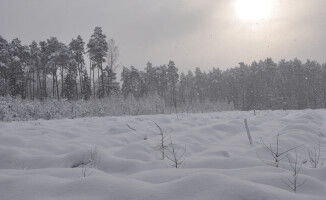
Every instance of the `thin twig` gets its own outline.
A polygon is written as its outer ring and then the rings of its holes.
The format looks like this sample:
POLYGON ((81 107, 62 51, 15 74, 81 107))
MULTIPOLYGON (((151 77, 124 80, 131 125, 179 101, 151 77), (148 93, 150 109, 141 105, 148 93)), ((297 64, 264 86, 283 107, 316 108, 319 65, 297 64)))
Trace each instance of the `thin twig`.
POLYGON ((129 126, 128 122, 127 124, 126 124, 128 128, 134 131, 136 131, 136 129, 129 126))

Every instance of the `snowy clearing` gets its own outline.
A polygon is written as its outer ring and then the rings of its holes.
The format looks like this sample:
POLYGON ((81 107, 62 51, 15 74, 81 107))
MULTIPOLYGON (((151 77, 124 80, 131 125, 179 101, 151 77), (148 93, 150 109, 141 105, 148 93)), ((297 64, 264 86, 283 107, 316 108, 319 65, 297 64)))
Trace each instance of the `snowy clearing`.
POLYGON ((189 200, 194 199, 267 200, 326 200, 326 160, 323 164, 326 153, 326 110, 304 110, 302 111, 258 111, 256 116, 251 112, 236 111, 202 114, 184 114, 111 117, 95 117, 75 119, 49 120, 42 120, 22 122, 0 122, 0 200, 45 200, 58 199, 81 200, 110 199, 124 200, 128 199, 151 200, 168 199, 189 200), (273 165, 273 156, 263 147, 262 142, 275 151, 278 132, 280 152, 284 152, 294 147, 305 144, 284 154, 278 168, 273 165), (303 166, 298 173, 297 182, 298 186, 303 183, 294 193, 290 188, 294 163, 297 153, 297 167, 303 166), (320 148, 320 161, 315 169, 313 167, 308 155, 317 153, 320 148), (172 160, 171 140, 174 145, 177 159, 181 166, 177 170, 172 160), (161 138, 159 126, 164 134, 165 159, 162 161, 161 138), (244 123, 246 117, 253 141, 250 146, 244 123))

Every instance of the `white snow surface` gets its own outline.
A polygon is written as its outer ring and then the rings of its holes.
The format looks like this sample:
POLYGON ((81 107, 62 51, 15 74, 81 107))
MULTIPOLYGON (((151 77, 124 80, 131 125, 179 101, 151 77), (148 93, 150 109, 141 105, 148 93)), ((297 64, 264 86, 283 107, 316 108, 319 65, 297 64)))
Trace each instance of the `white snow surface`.
MULTIPOLYGON (((42 120, 22 122, 0 122, 0 200, 6 200, 129 200, 161 200, 165 199, 190 200, 320 200, 326 200, 326 162, 314 169, 310 165, 307 152, 320 142, 321 148, 321 161, 326 155, 326 110, 305 110, 301 111, 259 111, 255 116, 252 111, 244 112, 239 111, 199 114, 185 114, 82 118, 78 119, 42 120), (261 139, 268 145, 275 145, 278 131, 281 135, 279 139, 281 149, 285 150, 303 144, 304 146, 297 148, 298 163, 308 160, 303 166, 297 181, 305 183, 294 193, 285 183, 291 176, 290 164, 286 158, 281 161, 279 168, 267 165, 265 161, 273 158, 262 148, 261 139), (161 127, 166 137, 167 144, 171 139, 179 148, 179 154, 186 147, 185 159, 182 167, 177 169, 172 167, 168 159, 161 160, 161 153, 155 148, 160 142, 159 128, 152 122, 154 121, 161 127), (88 162, 90 149, 97 149, 97 167, 89 169, 85 178, 82 174, 82 163, 88 162), (253 140, 253 145, 249 144, 244 123, 246 117, 253 140), (128 128, 126 123, 135 130, 128 128)), ((289 158, 295 158, 295 150, 289 152, 289 158)))

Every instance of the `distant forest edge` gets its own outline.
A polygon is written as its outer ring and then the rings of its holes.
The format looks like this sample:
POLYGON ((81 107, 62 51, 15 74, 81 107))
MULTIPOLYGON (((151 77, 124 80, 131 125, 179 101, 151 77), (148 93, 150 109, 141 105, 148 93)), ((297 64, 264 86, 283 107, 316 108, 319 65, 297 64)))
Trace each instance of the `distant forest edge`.
POLYGON ((70 102, 82 100, 108 99, 122 101, 132 97, 136 101, 143 101, 147 98, 155 99, 163 102, 164 106, 168 108, 181 111, 195 105, 211 105, 217 102, 221 104, 230 105, 238 110, 264 109, 304 109, 308 108, 315 109, 326 107, 326 64, 321 64, 315 61, 308 60, 304 63, 297 59, 288 61, 284 59, 277 63, 270 58, 249 64, 239 63, 238 67, 222 70, 216 68, 204 73, 200 68, 196 68, 194 72, 190 70, 186 73, 178 73, 178 68, 172 60, 167 65, 153 66, 149 61, 143 71, 132 66, 123 68, 121 75, 121 87, 116 76, 116 69, 119 65, 118 60, 119 55, 118 48, 113 38, 108 40, 101 27, 96 27, 85 48, 85 43, 80 36, 70 42, 68 46, 54 37, 38 43, 34 41, 28 46, 22 45, 18 38, 14 39, 9 43, 0 35, 0 94, 2 101, 9 98, 14 99, 19 98, 25 100, 37 100, 41 102, 66 99, 70 102), (90 68, 86 68, 85 55, 89 58, 89 64, 90 68))

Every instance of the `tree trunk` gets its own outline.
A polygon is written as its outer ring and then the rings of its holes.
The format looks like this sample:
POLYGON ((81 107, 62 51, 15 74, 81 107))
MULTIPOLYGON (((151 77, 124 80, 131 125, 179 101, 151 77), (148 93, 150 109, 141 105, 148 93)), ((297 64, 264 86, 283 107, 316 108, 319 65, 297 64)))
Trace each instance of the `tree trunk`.
POLYGON ((75 93, 76 97, 75 95, 74 98, 75 100, 79 98, 78 91, 78 87, 77 78, 75 81, 75 93))
POLYGON ((34 72, 33 72, 31 73, 30 74, 29 87, 29 91, 30 99, 32 99, 32 89, 33 91, 32 84, 32 79, 33 81, 34 83, 34 77, 32 78, 32 75, 34 75, 34 72))
POLYGON ((99 76, 100 72, 99 74, 100 69, 100 65, 99 64, 97 70, 98 68, 98 75, 97 73, 98 77, 98 92, 99 90, 98 94, 98 98, 101 98, 101 94, 102 96, 101 92, 102 94, 100 84, 100 77, 99 76))
POLYGON ((56 85, 57 95, 57 99, 60 100, 59 92, 59 88, 58 84, 57 73, 55 76, 56 81, 55 79, 56 85))
POLYGON ((28 94, 28 91, 29 87, 28 89, 29 79, 29 73, 31 72, 27 71, 26 75, 26 79, 22 82, 22 88, 23 86, 22 90, 23 94, 23 99, 27 98, 28 94))
POLYGON ((44 90, 44 83, 45 85, 44 80, 44 73, 42 70, 42 74, 39 76, 42 76, 42 80, 40 82, 40 99, 43 100, 44 98, 45 93, 44 90))
POLYGON ((96 98, 95 84, 94 79, 94 73, 95 71, 93 67, 93 88, 94 98, 96 98))
POLYGON ((44 72, 44 97, 46 100, 48 96, 47 93, 47 81, 46 83, 47 79, 46 77, 47 77, 45 70, 44 72))
POLYGON ((55 74, 53 71, 52 76, 53 81, 52 86, 52 96, 53 94, 52 98, 55 98, 55 74))
POLYGON ((33 72, 33 80, 32 93, 32 100, 34 100, 34 99, 35 95, 34 97, 35 93, 35 72, 33 72))
MULTIPOLYGON (((82 74, 83 70, 82 68, 84 67, 82 65, 78 63, 78 66, 79 70, 78 71, 79 75, 78 73, 79 78, 80 90, 80 97, 83 92, 82 88, 82 84, 83 80, 82 81, 83 78, 81 74, 82 74)), ((77 93, 78 95, 78 90, 77 93)))
MULTIPOLYGON (((90 80, 90 84, 92 84, 92 77, 91 74, 92 76, 91 71, 91 66, 92 64, 90 59, 90 72, 89 76, 90 80)), ((91 86, 91 88, 92 88, 92 87, 91 86)))
POLYGON ((113 86, 113 82, 112 84, 113 81, 112 79, 113 73, 113 71, 112 66, 109 70, 108 68, 108 87, 107 85, 108 89, 107 87, 108 96, 110 96, 112 91, 111 92, 111 88, 112 90, 111 85, 113 86))
POLYGON ((38 99, 42 98, 40 96, 40 85, 41 81, 40 80, 40 76, 39 69, 37 69, 37 75, 36 73, 37 78, 36 85, 36 91, 37 99, 38 99))
POLYGON ((4 85, 4 89, 3 96, 6 96, 7 95, 9 91, 8 90, 8 86, 7 88, 8 84, 8 79, 6 71, 7 70, 3 70, 4 78, 4 83, 5 81, 4 85))
POLYGON ((103 72, 102 63, 100 64, 101 70, 101 75, 102 89, 102 97, 106 96, 105 95, 104 84, 104 79, 103 72))
POLYGON ((61 87, 62 85, 61 90, 61 97, 64 97, 64 92, 63 94, 64 89, 64 85, 63 74, 63 66, 61 66, 61 85, 62 83, 61 87))

